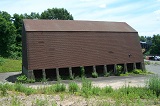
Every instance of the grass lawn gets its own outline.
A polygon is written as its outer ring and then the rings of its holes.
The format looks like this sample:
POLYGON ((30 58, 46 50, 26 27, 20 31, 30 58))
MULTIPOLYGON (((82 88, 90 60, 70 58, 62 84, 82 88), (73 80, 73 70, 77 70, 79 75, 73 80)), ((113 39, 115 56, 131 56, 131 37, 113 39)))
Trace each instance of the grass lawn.
POLYGON ((0 73, 9 72, 16 72, 21 71, 22 64, 22 60, 17 60, 9 59, 1 58, 0 56, 0 73))

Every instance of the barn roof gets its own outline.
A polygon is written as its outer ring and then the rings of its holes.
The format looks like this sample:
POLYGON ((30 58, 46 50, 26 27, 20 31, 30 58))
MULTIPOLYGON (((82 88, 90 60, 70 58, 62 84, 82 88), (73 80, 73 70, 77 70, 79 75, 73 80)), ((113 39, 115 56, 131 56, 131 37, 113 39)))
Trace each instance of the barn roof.
POLYGON ((137 32, 137 31, 127 24, 128 23, 122 22, 115 22, 99 21, 86 21, 70 20, 36 20, 28 19, 24 19, 23 22, 24 22, 24 26, 26 31, 102 31, 109 32, 107 31, 112 32, 137 32))

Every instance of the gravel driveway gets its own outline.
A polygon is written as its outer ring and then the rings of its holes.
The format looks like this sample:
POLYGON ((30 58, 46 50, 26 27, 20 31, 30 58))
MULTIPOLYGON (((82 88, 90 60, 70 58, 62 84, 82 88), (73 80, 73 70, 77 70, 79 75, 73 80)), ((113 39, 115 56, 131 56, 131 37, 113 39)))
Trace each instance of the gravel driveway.
MULTIPOLYGON (((133 75, 135 76, 117 76, 103 77, 93 78, 89 78, 87 79, 92 80, 93 85, 96 86, 103 87, 107 86, 111 86, 116 89, 117 88, 118 88, 125 85, 136 86, 144 86, 145 84, 145 82, 149 76, 147 75, 148 76, 142 75, 135 75, 137 76, 133 75)), ((21 75, 21 72, 12 72, 8 73, 0 73, 0 81, 3 82, 13 82, 20 73, 21 75)), ((156 62, 156 64, 153 63, 156 61, 151 61, 151 64, 150 65, 146 65, 146 69, 149 71, 160 75, 160 61, 156 62)), ((28 86, 36 87, 43 86, 47 86, 51 84, 55 84, 57 82, 55 81, 51 81, 44 84, 40 83, 29 84, 28 86)), ((72 81, 64 80, 62 82, 63 84, 64 82, 67 86, 69 82, 70 82, 72 81)), ((74 80, 79 84, 81 84, 81 81, 77 80, 74 80)))

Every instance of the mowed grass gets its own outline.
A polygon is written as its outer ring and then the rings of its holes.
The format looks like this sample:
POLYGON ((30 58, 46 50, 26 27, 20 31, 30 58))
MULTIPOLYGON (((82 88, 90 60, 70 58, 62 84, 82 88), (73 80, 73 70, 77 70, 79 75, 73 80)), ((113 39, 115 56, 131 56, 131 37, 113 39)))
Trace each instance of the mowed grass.
POLYGON ((0 63, 1 61, 0 68, 0 73, 9 72, 17 72, 22 70, 22 60, 18 60, 10 59, 1 58, 0 61, 1 59, 0 63))

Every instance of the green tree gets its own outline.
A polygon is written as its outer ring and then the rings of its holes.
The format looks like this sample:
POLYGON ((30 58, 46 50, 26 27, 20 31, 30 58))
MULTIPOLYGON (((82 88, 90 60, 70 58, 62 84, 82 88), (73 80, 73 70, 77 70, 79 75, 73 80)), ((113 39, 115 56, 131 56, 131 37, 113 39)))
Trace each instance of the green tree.
POLYGON ((31 14, 29 16, 26 12, 23 16, 23 18, 26 19, 40 19, 40 17, 39 13, 31 12, 31 14))
POLYGON ((158 35, 154 35, 152 39, 152 45, 150 49, 150 54, 159 55, 160 55, 160 34, 156 34, 158 35))
POLYGON ((140 41, 145 42, 146 42, 146 37, 142 36, 139 36, 140 40, 140 41))
POLYGON ((73 20, 73 17, 66 9, 62 8, 51 8, 53 9, 48 9, 43 12, 42 11, 41 18, 42 19, 51 19, 64 20, 73 20))
POLYGON ((151 43, 152 41, 152 37, 148 36, 147 38, 146 36, 146 42, 151 43))
POLYGON ((0 11, 0 16, 4 18, 5 20, 10 21, 11 21, 11 15, 4 11, 0 11))
POLYGON ((0 17, 0 55, 4 57, 11 57, 9 56, 13 55, 14 50, 15 46, 14 44, 15 44, 16 33, 16 29, 10 20, 9 22, 7 18, 7 20, 1 16, 0 17))

